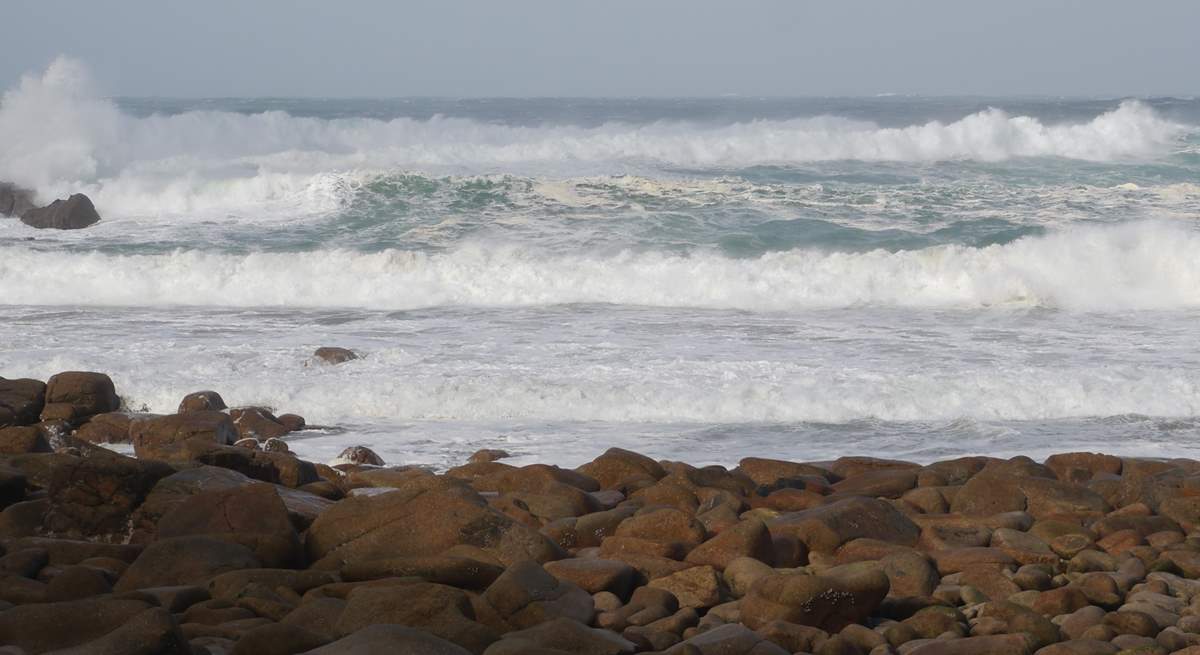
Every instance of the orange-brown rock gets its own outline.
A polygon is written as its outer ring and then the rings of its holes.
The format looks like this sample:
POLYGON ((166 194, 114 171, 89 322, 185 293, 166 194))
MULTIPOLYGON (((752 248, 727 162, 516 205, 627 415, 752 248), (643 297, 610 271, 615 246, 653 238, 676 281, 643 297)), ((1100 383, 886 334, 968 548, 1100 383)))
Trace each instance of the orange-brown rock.
POLYGON ((871 538, 911 546, 916 544, 919 534, 919 528, 887 502, 861 497, 853 497, 803 511, 781 515, 767 524, 772 534, 788 534, 794 536, 806 545, 810 552, 832 553, 843 544, 857 538, 871 538))

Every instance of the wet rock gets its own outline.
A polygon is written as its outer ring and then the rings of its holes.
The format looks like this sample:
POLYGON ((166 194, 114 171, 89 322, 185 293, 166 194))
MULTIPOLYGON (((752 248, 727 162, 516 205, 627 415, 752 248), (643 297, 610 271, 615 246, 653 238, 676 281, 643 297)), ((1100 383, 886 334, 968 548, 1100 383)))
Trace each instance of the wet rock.
POLYGON ((562 551, 544 536, 488 507, 486 501, 462 482, 438 476, 421 476, 389 493, 368 497, 350 497, 333 505, 314 521, 307 534, 308 553, 319 568, 339 568, 349 562, 393 557, 445 554, 453 546, 471 547, 487 554, 486 558, 511 563, 523 560, 547 561, 560 558, 562 551))
POLYGON ((130 536, 130 518, 158 481, 175 472, 170 467, 160 462, 138 460, 126 457, 107 457, 64 461, 53 468, 48 486, 49 508, 44 523, 45 529, 54 534, 74 538, 90 538, 103 541, 123 542, 130 536))
POLYGON ((358 354, 348 349, 337 347, 320 347, 315 350, 313 354, 314 358, 324 363, 334 365, 356 360, 360 358, 358 354))
POLYGON ((121 600, 108 598, 63 602, 22 605, 0 612, 0 644, 16 646, 30 653, 42 653, 58 649, 70 648, 93 641, 107 634, 119 626, 132 620, 151 607, 148 603, 136 600, 121 600), (64 629, 68 621, 70 629, 64 629))
POLYGON ((0 217, 19 217, 36 207, 34 191, 6 182, 0 182, 0 217))
POLYGON ((343 450, 335 460, 336 463, 340 463, 377 466, 385 466, 384 460, 372 450, 364 446, 352 446, 343 450))
POLYGON ((0 455, 7 454, 50 453, 53 449, 41 430, 31 426, 18 426, 14 427, 0 428, 0 455))
POLYGON ((661 465, 652 459, 640 454, 618 448, 611 448, 590 463, 581 466, 576 470, 594 479, 605 489, 628 489, 653 484, 666 475, 661 465))
POLYGON ((130 566, 117 582, 114 589, 119 592, 154 587, 189 585, 203 583, 215 576, 225 572, 243 569, 261 568, 262 564, 250 549, 238 544, 202 536, 189 536, 162 540, 149 545, 130 566))
POLYGON ((231 445, 237 440, 238 434, 230 416, 217 411, 203 410, 187 413, 135 420, 130 424, 130 438, 138 458, 145 459, 175 460, 190 459, 191 452, 186 448, 187 442, 195 440, 207 445, 231 445))
POLYGON ((45 395, 46 385, 41 381, 29 379, 8 379, 0 378, 0 428, 11 426, 29 425, 37 422, 45 403, 45 395))
POLYGON ((557 579, 535 562, 523 561, 510 566, 484 593, 484 598, 510 624, 518 628, 530 627, 555 618, 562 617, 588 624, 592 621, 594 608, 591 595, 573 584, 557 579))
POLYGON ((69 409, 70 420, 80 421, 97 414, 117 411, 121 405, 112 381, 107 375, 101 373, 72 371, 53 375, 47 382, 45 394, 45 406, 42 411, 42 416, 55 415, 56 407, 69 409))
POLYGON ((767 525, 772 534, 792 535, 805 544, 810 552, 832 553, 843 544, 854 539, 869 538, 910 546, 916 544, 920 531, 915 524, 889 504, 881 500, 859 497, 852 497, 805 511, 781 515, 767 525))
POLYGON ((861 622, 877 608, 889 591, 889 580, 882 570, 873 568, 835 577, 797 574, 777 574, 766 576, 755 583, 742 601, 742 622, 753 629, 777 620, 822 628, 833 633, 850 624, 861 622))
POLYGON ((242 545, 254 552, 258 560, 269 567, 298 565, 301 555, 300 540, 292 524, 286 507, 272 485, 256 483, 222 490, 204 491, 184 498, 164 515, 157 524, 157 536, 160 540, 178 537, 201 536, 242 545))
POLYGON ((407 655, 470 655, 471 651, 424 631, 391 624, 379 624, 366 627, 323 647, 309 651, 304 655, 371 655, 385 653, 403 653, 407 655))
POLYGON ((98 223, 101 219, 91 200, 85 194, 72 194, 69 198, 56 200, 44 207, 29 209, 20 216, 21 222, 34 228, 48 229, 82 229, 98 223))
POLYGON ((178 414, 182 414, 199 411, 221 411, 227 409, 227 405, 219 393, 209 390, 205 390, 188 394, 181 401, 177 411, 178 414))
POLYGON ((229 410, 229 414, 238 432, 239 438, 254 438, 264 442, 268 439, 282 437, 288 433, 288 429, 282 425, 269 409, 262 407, 243 407, 229 410))
POLYGON ((344 635, 349 635, 375 624, 392 624, 417 628, 458 645, 473 653, 481 653, 499 637, 494 631, 475 621, 474 607, 466 593, 448 586, 420 582, 406 585, 375 587, 360 587, 353 590, 347 598, 346 605, 337 623, 337 630, 344 635))

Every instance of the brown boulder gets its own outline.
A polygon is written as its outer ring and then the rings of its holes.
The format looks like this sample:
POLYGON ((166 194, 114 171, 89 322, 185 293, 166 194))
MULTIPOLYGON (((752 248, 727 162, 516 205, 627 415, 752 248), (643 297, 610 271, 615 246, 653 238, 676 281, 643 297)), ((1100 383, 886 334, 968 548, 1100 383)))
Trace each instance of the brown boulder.
POLYGON ((208 410, 134 420, 130 426, 130 439, 133 444, 137 457, 144 459, 178 460, 191 458, 185 444, 193 440, 213 445, 232 445, 237 439, 238 433, 230 417, 222 412, 208 410))
POLYGON ((394 557, 438 555, 457 545, 474 548, 506 564, 528 559, 543 561, 560 558, 563 552, 545 537, 488 507, 486 501, 462 482, 441 476, 422 476, 388 493, 366 497, 350 497, 333 505, 314 521, 307 534, 307 547, 310 558, 321 568, 339 568, 348 562, 394 557))
POLYGON ((594 479, 605 489, 624 489, 634 486, 652 484, 666 475, 662 467, 655 461, 643 455, 619 448, 611 448, 591 462, 578 467, 577 471, 594 479))
POLYGON ((686 608, 705 609, 712 607, 721 602, 722 594, 722 582, 716 570, 712 566, 703 565, 693 567, 665 576, 654 579, 649 582, 649 587, 668 591, 678 599, 680 607, 686 608))
POLYGON ((437 637, 425 631, 392 624, 377 624, 363 628, 346 637, 320 648, 306 652, 304 655, 367 655, 399 653, 406 655, 470 655, 470 651, 451 642, 437 637))
POLYGON ((51 453, 53 449, 41 430, 32 426, 19 426, 15 427, 0 428, 0 454, 51 453))
POLYGON ((115 591, 121 592, 154 587, 189 585, 203 583, 219 574, 234 570, 261 568, 262 564, 249 549, 241 545, 201 536, 190 536, 157 541, 146 548, 122 575, 115 585, 115 591))
POLYGON ((181 401, 177 411, 178 415, 197 411, 219 411, 227 409, 227 405, 218 392, 208 390, 191 393, 185 396, 181 401))
POLYGON ((109 598, 21 605, 0 612, 0 644, 19 647, 32 654, 73 647, 92 641, 107 634, 151 607, 148 603, 138 600, 121 600, 109 598))
POLYGON ((191 536, 203 536, 242 545, 253 551, 258 559, 268 567, 292 566, 300 563, 301 551, 299 538, 290 520, 287 509, 272 484, 256 483, 223 490, 205 491, 185 498, 162 516, 157 526, 157 538, 162 539, 191 536))
POLYGON ((546 622, 534 627, 505 634, 502 640, 491 646, 487 651, 487 655, 518 655, 548 653, 571 653, 575 655, 623 655, 635 652, 635 644, 611 631, 591 628, 569 619, 560 618, 546 622))
POLYGON ((1082 452, 1054 454, 1046 460, 1045 465, 1054 472, 1059 480, 1078 483, 1086 482, 1100 474, 1119 476, 1122 471, 1123 463, 1120 458, 1105 454, 1082 452))
POLYGON ((101 219, 92 202, 85 194, 71 194, 67 199, 56 199, 48 206, 29 209, 20 216, 21 222, 32 227, 43 229, 82 229, 99 222, 101 219))
POLYGON ((345 636, 376 624, 390 624, 417 628, 458 645, 473 653, 480 654, 499 637, 492 630, 475 621, 475 610, 466 592, 446 586, 430 583, 417 582, 412 584, 356 588, 348 596, 345 608, 339 618, 336 630, 345 636))
MULTIPOLYGON (((445 555, 405 557, 371 560, 350 563, 341 569, 342 578, 348 581, 360 581, 399 577, 417 577, 426 581, 466 589, 484 589, 503 573, 504 567, 470 558, 445 555)), ((564 560, 564 562, 602 562, 602 560, 564 560)))
POLYGON ((1021 634, 1002 634, 1000 635, 976 636, 963 639, 947 640, 935 640, 921 645, 911 650, 907 651, 908 655, 1032 655, 1033 647, 1029 638, 1021 634))
POLYGON ((321 347, 314 350, 313 357, 316 359, 327 364, 336 365, 361 358, 358 354, 351 350, 339 347, 321 347))
POLYGON ((898 498, 916 486, 917 475, 914 469, 879 469, 860 473, 834 484, 833 489, 836 494, 859 495, 877 498, 898 498))
POLYGON ((729 528, 725 529, 689 552, 685 561, 700 565, 709 565, 719 570, 723 570, 733 560, 744 557, 750 557, 770 564, 774 564, 774 543, 766 526, 760 519, 752 518, 740 522, 729 528))
POLYGON ((707 535, 703 525, 686 512, 670 507, 654 507, 641 511, 637 514, 624 520, 617 528, 616 537, 631 537, 663 543, 681 543, 690 547, 702 543, 707 535))
POLYGON ((37 422, 45 403, 45 395, 46 385, 39 380, 27 379, 8 379, 0 378, 0 427, 27 425, 37 422))
POLYGON ((856 538, 870 538, 910 546, 915 545, 920 533, 916 525, 887 502, 863 497, 853 497, 803 511, 781 515, 768 524, 771 533, 794 536, 806 545, 810 552, 832 553, 843 544, 856 538))
POLYGON ((71 648, 53 651, 52 655, 193 655, 193 651, 176 621, 169 611, 159 607, 144 610, 102 637, 71 648))
POLYGON ((352 446, 343 450, 335 460, 339 463, 378 466, 385 466, 384 460, 372 450, 364 446, 352 446))
POLYGON ((785 483, 791 480, 799 480, 809 477, 815 477, 827 480, 834 478, 840 479, 829 470, 809 464, 762 458, 748 457, 740 460, 738 470, 747 475, 757 486, 769 488, 777 488, 781 486, 791 486, 785 483))
POLYGON ((252 438, 263 441, 284 436, 289 432, 279 421, 269 409, 262 407, 242 407, 229 410, 229 415, 235 425, 240 439, 252 438))
POLYGON ((44 415, 51 410, 51 405, 70 406, 73 419, 80 420, 94 415, 119 410, 120 402, 111 378, 103 373, 73 371, 56 374, 49 379, 46 386, 44 415))
POLYGON ((121 456, 63 461, 52 469, 48 489, 50 505, 44 524, 45 529, 54 534, 71 538, 86 538, 106 541, 123 542, 129 538, 131 516, 158 482, 175 471, 161 462, 143 461, 121 456))
POLYGON ((545 570, 556 578, 573 584, 592 594, 604 591, 610 592, 623 599, 628 598, 634 584, 635 570, 627 564, 616 560, 574 558, 548 562, 544 566, 545 570))
POLYGON ((93 416, 75 431, 74 437, 92 443, 104 443, 117 444, 130 443, 130 426, 135 418, 148 418, 152 416, 147 414, 133 414, 125 412, 109 412, 93 416))
POLYGON ((851 623, 860 623, 872 614, 889 592, 888 577, 878 568, 854 568, 838 575, 817 576, 798 574, 777 574, 766 576, 755 582, 741 602, 741 622, 755 630, 775 620, 817 627, 835 633, 851 623))
POLYGON ((577 621, 584 624, 591 624, 594 612, 593 600, 590 594, 575 585, 556 578, 535 562, 526 560, 512 565, 485 591, 483 597, 509 624, 519 629, 526 628, 560 617, 577 621))

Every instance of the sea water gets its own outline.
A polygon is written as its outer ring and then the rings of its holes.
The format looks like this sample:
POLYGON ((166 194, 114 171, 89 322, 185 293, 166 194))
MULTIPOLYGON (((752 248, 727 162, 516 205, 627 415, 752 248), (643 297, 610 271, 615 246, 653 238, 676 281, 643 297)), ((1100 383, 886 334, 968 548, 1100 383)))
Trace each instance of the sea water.
POLYGON ((266 405, 323 427, 288 437, 299 455, 324 462, 348 445, 367 444, 390 462, 452 466, 478 447, 504 448, 523 460, 576 465, 615 445, 691 463, 734 463, 744 455, 814 460, 858 453, 926 461, 963 454, 1032 455, 1080 449, 1159 457, 1200 455, 1200 101, 1192 98, 420 99, 112 99, 94 91, 81 64, 64 59, 8 90, 0 103, 0 179, 34 188, 43 202, 74 192, 89 193, 105 220, 83 231, 43 231, 0 218, 0 376, 43 378, 65 369, 109 372, 130 410, 171 413, 186 392, 214 388, 232 405, 266 405), (312 362, 311 351, 326 344, 351 348, 365 357, 336 367, 312 362))

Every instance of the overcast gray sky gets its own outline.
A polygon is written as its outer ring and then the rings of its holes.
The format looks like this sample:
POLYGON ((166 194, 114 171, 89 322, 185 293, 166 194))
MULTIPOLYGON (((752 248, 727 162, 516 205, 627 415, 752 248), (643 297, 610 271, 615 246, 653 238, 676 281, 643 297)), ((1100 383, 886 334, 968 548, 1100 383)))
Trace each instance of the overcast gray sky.
POLYGON ((1193 94, 1200 91, 1200 0, 1006 0, 994 2, 963 0, 770 0, 731 2, 696 0, 432 0, 427 2, 374 0, 111 0, 6 0, 0 12, 4 18, 0 80, 7 89, 24 72, 39 70, 61 53, 86 61, 104 92, 114 95, 205 96, 549 96, 873 95, 879 93, 1109 95, 1193 94))

